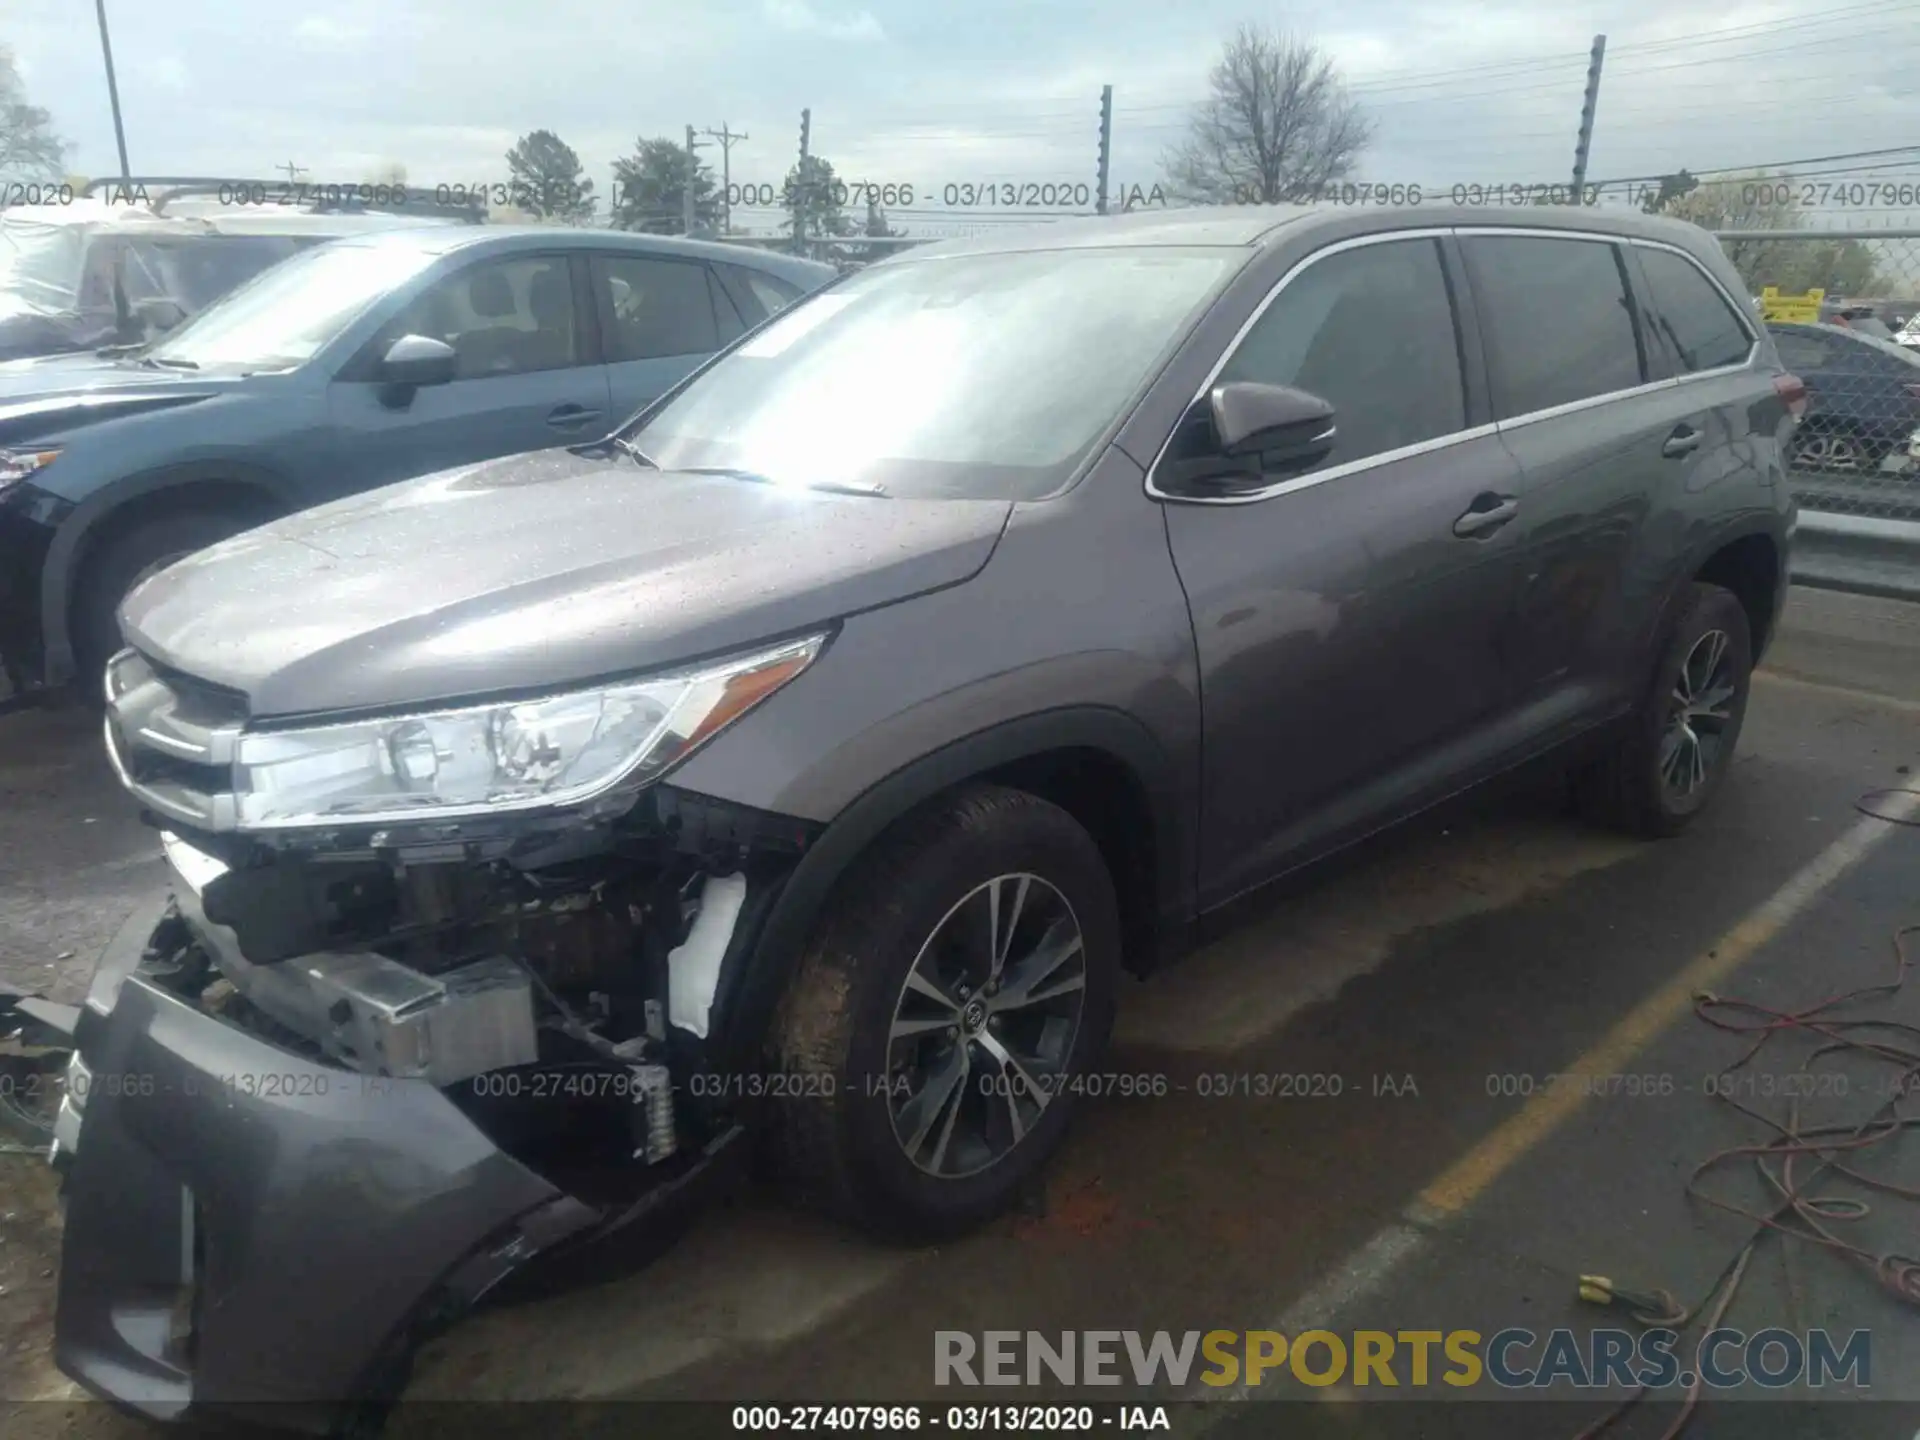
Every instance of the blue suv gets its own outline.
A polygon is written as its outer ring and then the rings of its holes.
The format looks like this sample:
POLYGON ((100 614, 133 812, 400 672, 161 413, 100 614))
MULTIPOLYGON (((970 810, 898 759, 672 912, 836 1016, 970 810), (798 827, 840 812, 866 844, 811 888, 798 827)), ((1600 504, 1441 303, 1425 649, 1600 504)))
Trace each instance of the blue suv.
POLYGON ((599 437, 768 315, 835 278, 833 267, 738 246, 606 231, 492 226, 391 231, 325 244, 275 266, 157 343, 133 351, 0 363, 0 661, 16 691, 95 677, 119 644, 117 607, 134 585, 178 558, 282 515, 422 473, 599 437))

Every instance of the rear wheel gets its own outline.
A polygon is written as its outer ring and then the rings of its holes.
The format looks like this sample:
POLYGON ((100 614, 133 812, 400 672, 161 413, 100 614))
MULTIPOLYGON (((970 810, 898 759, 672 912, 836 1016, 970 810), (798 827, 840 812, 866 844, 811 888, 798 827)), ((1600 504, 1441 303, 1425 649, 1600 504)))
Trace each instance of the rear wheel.
POLYGON ((80 695, 90 703, 101 704, 100 681, 105 664, 123 645, 116 612, 129 593, 152 575, 193 553, 250 528, 258 519, 207 511, 193 511, 145 521, 105 540, 86 563, 72 607, 72 637, 80 695))
POLYGON ((1836 430, 1814 430, 1801 433, 1793 443, 1790 465, 1802 469, 1843 474, 1854 473, 1874 468, 1878 462, 1875 447, 1856 435, 1836 430))
POLYGON ((1100 1061, 1111 1027, 1120 949, 1117 900, 1097 845, 1066 811, 1024 792, 979 785, 906 822, 849 875, 784 998, 773 1032, 773 1064, 791 1079, 771 1121, 774 1159, 804 1201, 869 1229, 933 1237, 969 1228, 1009 1206, 1056 1147, 1074 1107, 1076 1080, 1100 1061))
POLYGON ((1656 837, 1678 834, 1703 810, 1724 781, 1742 725, 1750 689, 1751 637, 1746 611, 1736 596, 1718 585, 1693 584, 1669 633, 1650 690, 1610 753, 1575 777, 1575 795, 1589 817, 1627 832, 1656 837))

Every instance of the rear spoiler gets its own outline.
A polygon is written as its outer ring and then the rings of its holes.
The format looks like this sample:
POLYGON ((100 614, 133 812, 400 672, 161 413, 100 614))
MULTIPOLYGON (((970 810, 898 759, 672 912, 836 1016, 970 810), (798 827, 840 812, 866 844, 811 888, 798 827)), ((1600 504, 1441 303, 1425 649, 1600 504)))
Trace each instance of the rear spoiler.
POLYGON ((460 203, 439 199, 431 189, 379 182, 326 182, 246 179, 227 177, 136 176, 99 178, 89 181, 80 193, 110 203, 143 203, 156 215, 165 215, 168 203, 185 196, 215 196, 225 203, 265 213, 290 209, 307 213, 409 215, 483 223, 487 217, 484 202, 476 200, 460 203))

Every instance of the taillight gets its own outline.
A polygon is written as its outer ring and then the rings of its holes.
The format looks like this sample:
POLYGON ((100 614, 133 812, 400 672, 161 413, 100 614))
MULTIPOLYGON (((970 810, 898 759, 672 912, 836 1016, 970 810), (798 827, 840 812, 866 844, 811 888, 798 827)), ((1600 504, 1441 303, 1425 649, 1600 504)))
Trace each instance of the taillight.
POLYGON ((1796 420, 1804 416, 1808 403, 1808 393, 1804 382, 1797 376, 1790 374, 1781 374, 1774 377, 1773 384, 1776 392, 1796 420))

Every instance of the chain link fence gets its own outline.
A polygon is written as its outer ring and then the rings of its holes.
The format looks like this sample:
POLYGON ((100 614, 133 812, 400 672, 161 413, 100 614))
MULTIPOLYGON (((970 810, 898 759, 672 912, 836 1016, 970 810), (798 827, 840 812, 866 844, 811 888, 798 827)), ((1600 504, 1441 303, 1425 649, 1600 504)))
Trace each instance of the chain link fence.
POLYGON ((1783 364, 1807 385, 1807 407, 1789 452, 1790 477, 1802 512, 1794 559, 1794 577, 1803 583, 1920 600, 1920 318, 1920 230, 1825 229, 1790 231, 1724 231, 1717 235, 1772 335, 1783 364))

